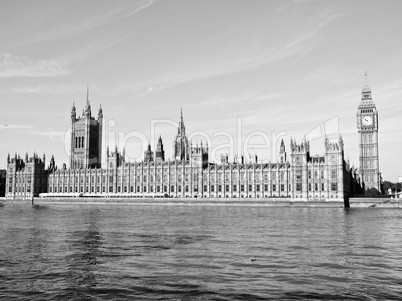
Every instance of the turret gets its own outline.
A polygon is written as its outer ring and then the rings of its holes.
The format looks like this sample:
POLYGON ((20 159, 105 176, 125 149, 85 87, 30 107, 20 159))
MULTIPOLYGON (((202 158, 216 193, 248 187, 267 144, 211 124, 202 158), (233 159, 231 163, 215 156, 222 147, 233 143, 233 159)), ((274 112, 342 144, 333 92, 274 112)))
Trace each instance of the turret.
POLYGON ((161 136, 159 136, 158 140, 157 147, 155 155, 155 161, 160 162, 165 161, 165 154, 163 146, 163 144, 161 136))
POLYGON ((55 164, 54 155, 52 155, 49 166, 49 171, 55 171, 57 168, 55 164))
POLYGON ((100 106, 98 112, 98 119, 103 118, 103 111, 101 105, 100 106))
POLYGON ((148 145, 147 149, 144 153, 144 162, 149 162, 153 161, 153 152, 152 152, 150 143, 148 143, 148 145))
POLYGON ((278 163, 285 163, 287 158, 286 156, 287 156, 285 149, 285 145, 283 140, 282 138, 281 142, 278 158, 278 163))
POLYGON ((71 111, 71 118, 74 122, 76 119, 76 109, 74 101, 73 104, 71 111))
MULTIPOLYGON (((208 163, 208 151, 206 147, 201 143, 200 146, 197 142, 196 145, 190 144, 192 145, 190 149, 190 156, 189 158, 193 167, 203 167, 203 168, 207 167, 208 163)), ((227 163, 228 158, 226 156, 226 165, 227 163)))
POLYGON ((228 164, 228 154, 221 154, 220 158, 221 160, 221 164, 228 164))
POLYGON ((302 142, 298 144, 295 139, 291 139, 290 159, 291 167, 290 173, 291 181, 291 197, 293 198, 297 197, 305 199, 309 198, 308 197, 308 163, 310 160, 310 146, 308 141, 304 138, 302 142))

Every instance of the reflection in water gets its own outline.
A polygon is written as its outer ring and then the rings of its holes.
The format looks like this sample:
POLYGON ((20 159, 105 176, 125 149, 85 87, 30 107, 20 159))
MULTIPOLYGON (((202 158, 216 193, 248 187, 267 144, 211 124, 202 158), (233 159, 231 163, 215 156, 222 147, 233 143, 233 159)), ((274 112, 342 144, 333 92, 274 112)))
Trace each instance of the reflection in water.
POLYGON ((107 206, 75 205, 39 207, 7 205, 0 209, 0 300, 81 300, 85 299, 138 300, 206 300, 333 299, 402 299, 400 288, 402 282, 401 258, 402 251, 400 225, 402 210, 371 210, 311 208, 297 208, 185 206, 107 206))
POLYGON ((71 293, 73 297, 80 297, 91 298, 91 290, 99 284, 99 280, 97 275, 99 270, 97 266, 101 262, 100 258, 103 252, 103 238, 98 228, 99 216, 99 210, 91 210, 88 212, 84 210, 82 217, 82 221, 85 226, 86 230, 78 230, 70 232, 67 237, 68 251, 64 259, 67 267, 66 279, 70 286, 71 290, 66 296, 67 298, 71 293))
POLYGON ((26 244, 25 246, 27 257, 23 259, 26 263, 24 266, 24 272, 26 279, 23 285, 25 285, 27 290, 30 291, 44 290, 46 288, 46 284, 43 278, 36 276, 39 275, 44 275, 46 272, 46 265, 43 263, 46 262, 46 251, 48 244, 48 239, 49 231, 43 228, 41 224, 43 217, 39 214, 32 214, 27 222, 29 226, 27 230, 27 238, 25 242, 26 244))

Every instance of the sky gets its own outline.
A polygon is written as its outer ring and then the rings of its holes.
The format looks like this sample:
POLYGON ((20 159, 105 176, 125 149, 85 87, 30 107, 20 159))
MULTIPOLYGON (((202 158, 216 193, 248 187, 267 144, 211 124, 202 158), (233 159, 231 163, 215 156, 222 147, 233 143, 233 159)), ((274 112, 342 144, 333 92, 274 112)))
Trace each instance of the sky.
POLYGON ((58 165, 69 162, 68 144, 71 106, 75 103, 79 114, 86 104, 88 87, 92 114, 95 118, 101 104, 104 115, 104 147, 126 149, 127 161, 141 161, 148 140, 154 150, 159 134, 163 140, 167 159, 172 157, 172 146, 182 108, 187 133, 193 143, 208 142, 210 161, 220 160, 220 154, 228 154, 230 159, 241 154, 248 158, 256 153, 260 162, 275 162, 279 143, 282 138, 289 153, 291 137, 300 143, 305 136, 310 140, 312 155, 324 154, 324 136, 336 137, 336 133, 341 133, 345 144, 345 159, 357 168, 359 163, 358 134, 356 124, 356 114, 366 73, 379 114, 379 141, 380 169, 385 180, 396 182, 402 171, 401 155, 402 76, 401 1, 311 1, 305 0, 283 1, 191 0, 89 1, 0 1, 0 168, 6 168, 8 154, 46 154, 48 160, 53 154, 58 165))

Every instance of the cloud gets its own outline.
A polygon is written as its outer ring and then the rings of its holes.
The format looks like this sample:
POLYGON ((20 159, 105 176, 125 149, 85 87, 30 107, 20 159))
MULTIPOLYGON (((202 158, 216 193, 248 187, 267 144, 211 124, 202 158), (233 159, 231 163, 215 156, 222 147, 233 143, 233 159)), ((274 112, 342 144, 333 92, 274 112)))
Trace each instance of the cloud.
POLYGON ((133 95, 139 96, 143 96, 160 91, 161 90, 166 89, 170 87, 170 85, 166 83, 158 82, 153 83, 149 82, 140 82, 136 83, 121 83, 117 85, 114 89, 110 89, 106 91, 101 92, 102 97, 110 97, 115 96, 121 94, 125 94, 127 93, 133 95))
POLYGON ((29 57, 23 56, 15 56, 11 54, 7 53, 2 53, 0 56, 0 77, 54 77, 67 75, 71 73, 71 70, 68 69, 66 63, 55 60, 37 59, 36 60, 29 57))
POLYGON ((106 38, 101 40, 97 40, 90 43, 77 49, 64 57, 65 61, 71 64, 77 63, 91 57, 95 53, 103 51, 127 40, 132 37, 132 33, 119 37, 114 37, 111 40, 106 38))
MULTIPOLYGON (((86 95, 86 86, 83 84, 73 84, 66 83, 54 84, 50 84, 44 83, 46 84, 36 85, 13 86, 9 85, 5 87, 0 87, 0 94, 26 94, 49 95, 64 95, 69 94, 82 93, 82 95, 86 95)), ((90 86, 91 91, 95 91, 100 90, 96 86, 92 85, 90 86)))
MULTIPOLYGON (((138 77, 128 79, 108 92, 112 95, 129 92, 139 95, 145 95, 159 90, 197 81, 248 71, 281 61, 288 58, 294 58, 299 60, 319 46, 321 39, 325 37, 333 22, 342 17, 345 13, 339 9, 329 9, 325 8, 317 13, 313 11, 308 19, 299 17, 296 21, 291 21, 296 27, 290 31, 289 39, 282 38, 276 42, 269 42, 266 38, 267 33, 257 27, 251 37, 249 32, 234 33, 230 31, 214 35, 208 39, 199 41, 203 44, 210 44, 213 52, 201 48, 183 52, 179 59, 174 54, 169 61, 169 49, 167 49, 165 59, 161 64, 172 65, 170 69, 152 74, 147 78, 138 79, 138 77)), ((272 32, 272 37, 277 33, 272 32)))
POLYGON ((44 136, 50 137, 49 138, 49 139, 54 141, 65 142, 66 131, 62 132, 53 130, 49 128, 44 131, 33 131, 28 133, 30 134, 44 136))
POLYGON ((291 48, 297 46, 301 44, 307 44, 306 46, 311 46, 313 45, 308 45, 309 40, 318 36, 323 35, 325 36, 327 32, 325 29, 329 27, 329 26, 333 21, 345 16, 347 12, 340 10, 327 9, 314 16, 309 19, 299 26, 298 30, 296 30, 289 43, 284 48, 291 48))
POLYGON ((224 90, 218 93, 218 94, 208 98, 202 102, 191 104, 188 106, 194 106, 198 107, 201 106, 210 107, 217 106, 224 107, 230 105, 247 103, 249 105, 255 102, 257 102, 271 99, 281 97, 284 95, 282 94, 261 94, 257 91, 246 91, 238 93, 232 93, 228 91, 224 90))
POLYGON ((0 130, 17 129, 23 129, 32 128, 32 126, 30 125, 23 125, 19 124, 21 125, 15 124, 0 124, 0 130))
POLYGON ((131 16, 135 14, 141 10, 146 8, 152 5, 154 1, 155 0, 152 0, 144 2, 144 4, 139 6, 139 7, 134 8, 133 10, 129 12, 126 16, 127 17, 131 16))
MULTIPOLYGON (((68 37, 82 34, 95 29, 101 26, 123 19, 127 18, 152 5, 154 1, 152 0, 146 0, 144 1, 134 1, 128 6, 121 6, 116 9, 108 8, 105 12, 94 14, 95 9, 93 9, 90 5, 88 13, 84 15, 84 18, 77 16, 78 19, 71 19, 75 21, 68 23, 60 23, 56 26, 51 27, 27 38, 18 45, 20 46, 44 42, 62 39, 68 37)), ((67 5, 65 8, 67 15, 71 9, 71 5, 67 5)), ((74 5, 72 10, 76 10, 76 5, 74 5)), ((83 5, 82 10, 87 9, 83 5)))

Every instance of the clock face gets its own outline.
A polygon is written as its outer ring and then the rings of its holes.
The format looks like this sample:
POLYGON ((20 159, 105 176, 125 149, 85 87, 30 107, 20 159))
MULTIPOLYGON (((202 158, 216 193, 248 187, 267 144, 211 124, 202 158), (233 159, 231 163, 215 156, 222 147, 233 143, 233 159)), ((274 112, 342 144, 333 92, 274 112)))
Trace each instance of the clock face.
POLYGON ((373 120, 372 116, 363 116, 362 119, 362 124, 366 126, 369 126, 373 124, 373 120))

